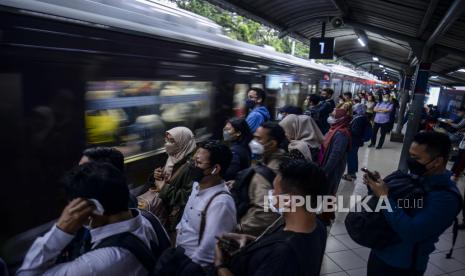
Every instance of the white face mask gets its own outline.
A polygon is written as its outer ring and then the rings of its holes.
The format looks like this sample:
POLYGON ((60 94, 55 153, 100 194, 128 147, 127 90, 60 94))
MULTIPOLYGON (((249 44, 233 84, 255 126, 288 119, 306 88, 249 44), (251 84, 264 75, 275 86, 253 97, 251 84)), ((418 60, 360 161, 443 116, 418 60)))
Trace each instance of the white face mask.
POLYGON ((331 125, 336 123, 337 121, 338 120, 333 117, 335 116, 329 116, 327 120, 327 122, 331 125))
POLYGON ((258 155, 262 155, 264 151, 264 146, 258 142, 254 139, 249 143, 249 147, 252 153, 253 154, 258 155))
POLYGON ((281 121, 284 117, 282 113, 278 113, 277 118, 278 121, 281 121))
POLYGON ((286 202, 285 205, 277 208, 275 207, 275 203, 278 202, 279 202, 279 195, 273 195, 273 190, 269 190, 268 193, 268 203, 270 210, 276 213, 278 213, 282 215, 286 210, 286 208, 288 212, 290 207, 288 204, 290 204, 290 202, 286 202))

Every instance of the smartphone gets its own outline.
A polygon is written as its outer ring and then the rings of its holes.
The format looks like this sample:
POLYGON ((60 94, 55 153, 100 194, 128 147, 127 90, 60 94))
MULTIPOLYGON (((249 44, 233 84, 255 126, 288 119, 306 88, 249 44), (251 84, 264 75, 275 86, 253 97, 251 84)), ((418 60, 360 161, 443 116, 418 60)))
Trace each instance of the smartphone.
POLYGON ((378 177, 372 172, 365 167, 361 168, 361 170, 367 174, 371 179, 376 181, 377 179, 378 181, 378 177))
POLYGON ((230 255, 232 255, 237 252, 240 248, 240 244, 237 241, 233 240, 226 239, 219 237, 214 237, 218 240, 220 249, 221 249, 225 252, 230 255))

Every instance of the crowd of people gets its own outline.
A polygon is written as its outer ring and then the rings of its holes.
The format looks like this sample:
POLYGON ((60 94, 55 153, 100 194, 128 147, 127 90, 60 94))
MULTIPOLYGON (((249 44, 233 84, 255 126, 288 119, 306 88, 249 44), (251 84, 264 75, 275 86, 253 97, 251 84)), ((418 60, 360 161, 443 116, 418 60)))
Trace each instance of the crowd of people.
MULTIPOLYGON (((168 156, 164 166, 156 168, 148 178, 146 191, 136 197, 129 192, 124 173, 124 157, 115 149, 102 147, 85 150, 77 167, 70 171, 63 180, 69 201, 55 225, 43 236, 37 239, 27 253, 17 275, 271 275, 319 275, 326 244, 327 228, 334 218, 334 213, 317 213, 291 202, 284 203, 293 207, 294 212, 282 212, 284 206, 278 201, 271 203, 263 199, 291 195, 315 198, 322 195, 336 195, 341 180, 354 181, 358 170, 358 151, 367 141, 378 149, 382 148, 387 133, 393 128, 397 106, 395 93, 385 89, 374 94, 362 92, 354 96, 349 91, 336 103, 332 89, 323 89, 321 93, 308 96, 303 107, 287 106, 279 109, 278 121, 272 121, 270 113, 266 107, 266 91, 253 87, 248 93, 246 105, 249 110, 247 118, 231 118, 224 125, 222 141, 210 140, 196 144, 192 131, 181 125, 165 132, 165 149, 168 156)), ((442 232, 449 226, 457 208, 452 195, 443 192, 431 193, 429 206, 406 216, 401 208, 385 217, 400 236, 410 238, 384 249, 371 250, 368 275, 414 275, 404 271, 412 267, 419 276, 424 272, 428 256, 434 249, 434 243, 442 232), (411 251, 421 247, 419 255, 412 260, 411 251)), ((424 185, 452 185, 445 170, 450 148, 450 141, 436 133, 416 137, 410 151, 409 170, 420 178, 424 185)), ((389 196, 389 186, 379 177, 369 179, 365 174, 364 181, 375 196, 389 196)))

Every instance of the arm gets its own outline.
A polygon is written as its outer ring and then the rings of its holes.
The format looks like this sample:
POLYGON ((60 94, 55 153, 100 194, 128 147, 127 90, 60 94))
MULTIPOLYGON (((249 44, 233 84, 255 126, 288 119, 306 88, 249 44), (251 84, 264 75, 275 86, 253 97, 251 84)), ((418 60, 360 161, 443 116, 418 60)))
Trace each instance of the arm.
POLYGON ((334 141, 331 147, 331 150, 329 154, 328 159, 323 168, 324 171, 328 174, 332 173, 335 170, 336 166, 341 158, 347 150, 348 142, 348 138, 343 134, 339 132, 337 133, 336 133, 334 137, 334 141))
POLYGON ((241 166, 241 162, 240 153, 238 150, 233 147, 231 150, 232 152, 232 159, 230 164, 226 172, 225 176, 225 180, 234 180, 237 174, 240 170, 241 166))
POLYGON ((214 250, 216 241, 215 237, 230 232, 234 229, 236 222, 236 214, 232 198, 228 195, 219 195, 209 207, 207 211, 205 230, 201 242, 192 256, 193 261, 200 264, 211 263, 214 258, 214 250))
POLYGON ((396 202, 390 199, 391 206, 393 207, 393 213, 383 209, 383 212, 389 224, 398 235, 404 240, 408 240, 413 242, 417 242, 425 239, 435 234, 439 233, 450 226, 456 214, 456 210, 458 209, 458 203, 455 196, 448 192, 433 192, 424 198, 424 207, 413 217, 408 216, 402 208, 398 208, 396 202))
POLYGON ((458 123, 457 124, 451 123, 450 122, 450 126, 456 129, 460 129, 465 127, 465 118, 463 119, 458 123))
POLYGON ((247 116, 246 121, 249 126, 252 133, 254 133, 263 121, 263 116, 257 112, 253 112, 253 111, 247 116))

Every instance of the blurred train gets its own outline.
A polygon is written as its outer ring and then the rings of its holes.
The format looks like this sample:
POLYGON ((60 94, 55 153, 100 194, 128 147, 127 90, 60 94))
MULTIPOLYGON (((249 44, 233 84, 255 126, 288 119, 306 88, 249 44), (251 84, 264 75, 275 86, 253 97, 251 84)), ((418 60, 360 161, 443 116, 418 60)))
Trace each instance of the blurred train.
POLYGON ((221 27, 209 20, 177 8, 142 0, 85 0, 73 1, 51 0, 0 0, 0 80, 2 124, 2 147, 6 162, 2 168, 1 217, 0 256, 11 265, 17 265, 31 241, 57 217, 65 202, 59 179, 65 171, 77 164, 83 149, 90 146, 105 145, 118 147, 124 154, 129 183, 134 187, 140 186, 155 167, 164 163, 163 143, 165 130, 181 124, 192 129, 198 139, 220 138, 225 120, 232 116, 243 116, 246 93, 250 87, 261 87, 268 91, 267 107, 275 114, 277 108, 286 104, 302 105, 306 96, 328 86, 336 90, 335 97, 346 91, 368 90, 379 82, 370 75, 358 73, 349 69, 330 67, 231 39, 222 34, 221 27))

